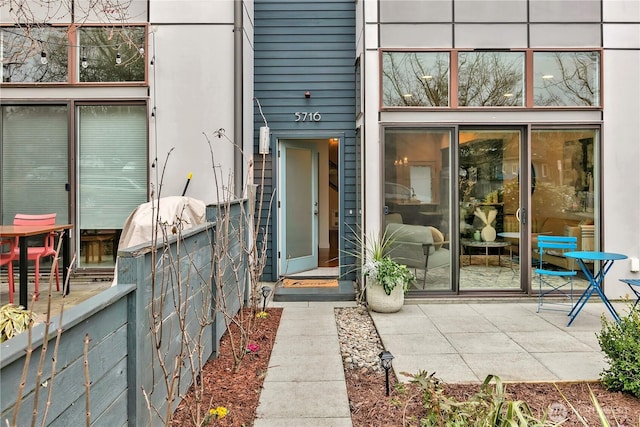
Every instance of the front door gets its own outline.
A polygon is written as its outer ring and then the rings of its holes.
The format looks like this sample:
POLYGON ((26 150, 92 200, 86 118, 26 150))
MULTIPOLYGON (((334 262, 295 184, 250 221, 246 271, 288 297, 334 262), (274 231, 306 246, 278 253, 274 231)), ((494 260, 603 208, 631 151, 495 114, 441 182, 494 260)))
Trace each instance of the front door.
POLYGON ((289 275, 303 271, 310 270, 318 267, 318 154, 316 145, 297 140, 279 140, 279 238, 280 246, 279 269, 281 275, 289 275))

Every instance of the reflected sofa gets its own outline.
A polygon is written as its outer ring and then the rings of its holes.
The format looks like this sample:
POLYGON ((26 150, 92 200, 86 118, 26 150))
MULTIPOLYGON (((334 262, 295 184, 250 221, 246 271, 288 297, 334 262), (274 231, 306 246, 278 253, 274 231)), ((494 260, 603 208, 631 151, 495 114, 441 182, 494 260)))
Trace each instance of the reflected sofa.
POLYGON ((434 227, 396 223, 388 223, 386 230, 386 235, 390 238, 390 242, 386 249, 386 253, 394 260, 400 263, 416 269, 424 270, 423 289, 426 282, 426 272, 431 269, 450 265, 450 251, 443 246, 448 245, 441 232, 434 227))

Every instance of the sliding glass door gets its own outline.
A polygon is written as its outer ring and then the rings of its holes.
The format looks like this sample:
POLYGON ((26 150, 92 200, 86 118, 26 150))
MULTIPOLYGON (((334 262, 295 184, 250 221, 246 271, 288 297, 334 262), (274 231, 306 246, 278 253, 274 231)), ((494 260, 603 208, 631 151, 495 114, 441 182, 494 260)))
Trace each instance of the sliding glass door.
POLYGON ((459 135, 458 157, 459 161, 458 176, 459 193, 458 204, 460 222, 459 229, 459 291, 509 291, 526 289, 520 280, 521 260, 528 258, 522 253, 521 224, 525 210, 521 208, 521 187, 528 178, 522 172, 521 152, 523 130, 518 128, 509 129, 460 129, 459 135))
MULTIPOLYGON (((561 252, 551 250, 543 253, 541 261, 537 249, 537 236, 542 234, 575 237, 578 251, 589 251, 599 248, 596 232, 599 194, 599 186, 596 160, 599 134, 597 129, 573 129, 533 129, 531 133, 531 152, 532 164, 535 171, 535 190, 532 194, 530 211, 533 261, 549 269, 560 271, 578 267, 569 259, 563 257, 561 252)), ((587 282, 579 277, 574 280, 574 288, 580 293, 587 282)), ((536 277, 532 274, 532 288, 537 286, 536 277)))

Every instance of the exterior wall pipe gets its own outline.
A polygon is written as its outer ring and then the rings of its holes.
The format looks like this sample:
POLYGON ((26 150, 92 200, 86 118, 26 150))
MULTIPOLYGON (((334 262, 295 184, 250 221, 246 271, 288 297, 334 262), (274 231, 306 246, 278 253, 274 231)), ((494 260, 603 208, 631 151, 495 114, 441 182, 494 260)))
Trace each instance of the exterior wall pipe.
POLYGON ((242 106, 243 94, 243 35, 243 0, 234 1, 234 102, 234 141, 235 145, 234 156, 234 193, 237 199, 242 197, 243 179, 243 169, 242 164, 243 156, 242 150, 244 146, 243 141, 243 110, 242 106))

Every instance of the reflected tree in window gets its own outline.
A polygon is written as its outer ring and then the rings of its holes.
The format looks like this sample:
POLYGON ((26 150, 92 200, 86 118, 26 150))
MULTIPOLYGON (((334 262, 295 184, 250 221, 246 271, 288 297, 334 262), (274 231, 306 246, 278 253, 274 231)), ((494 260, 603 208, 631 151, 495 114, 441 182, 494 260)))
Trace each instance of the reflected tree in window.
POLYGON ((524 54, 520 52, 461 52, 458 56, 458 102, 460 106, 524 106, 524 54))
POLYGON ((449 106, 449 53, 389 52, 383 52, 383 106, 449 106))
POLYGON ((145 32, 144 27, 127 27, 123 28, 103 27, 82 27, 80 31, 79 61, 80 65, 80 82, 113 82, 144 81, 145 77, 144 46, 145 42, 145 32))
POLYGON ((37 83, 68 82, 68 42, 66 28, 44 27, 4 27, 0 33, 0 37, 2 45, 2 82, 32 82, 37 83))
POLYGON ((534 103, 538 106, 598 106, 600 102, 600 81, 599 77, 600 63, 600 57, 599 52, 535 52, 534 57, 534 103))

